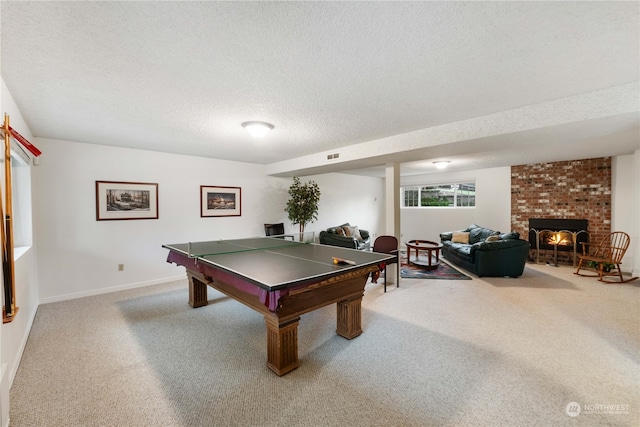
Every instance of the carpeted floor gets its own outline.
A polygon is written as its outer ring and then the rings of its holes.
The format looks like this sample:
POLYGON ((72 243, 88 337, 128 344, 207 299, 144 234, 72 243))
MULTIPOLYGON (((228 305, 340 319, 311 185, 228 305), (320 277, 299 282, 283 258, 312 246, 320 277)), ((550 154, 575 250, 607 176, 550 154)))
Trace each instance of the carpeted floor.
POLYGON ((40 306, 10 395, 10 426, 516 426, 640 426, 640 284, 602 285, 598 280, 574 276, 571 268, 528 265, 520 279, 474 277, 470 280, 402 280, 399 288, 391 287, 383 294, 381 283, 367 285, 362 308, 364 334, 350 341, 335 335, 335 305, 302 316, 299 329, 300 368, 279 378, 265 366, 266 331, 262 316, 210 289, 208 306, 191 310, 185 281, 40 306))

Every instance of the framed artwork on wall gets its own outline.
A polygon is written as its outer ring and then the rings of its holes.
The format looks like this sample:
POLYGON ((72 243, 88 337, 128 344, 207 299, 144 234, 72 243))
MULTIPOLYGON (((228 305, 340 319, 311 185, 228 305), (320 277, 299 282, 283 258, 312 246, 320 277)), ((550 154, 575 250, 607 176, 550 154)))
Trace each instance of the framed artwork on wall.
POLYGON ((158 183, 152 183, 126 182, 110 181, 96 181, 96 220, 121 220, 144 219, 158 219, 158 183))
POLYGON ((241 216, 241 187, 209 186, 200 185, 200 191, 201 217, 213 217, 236 216, 241 216))

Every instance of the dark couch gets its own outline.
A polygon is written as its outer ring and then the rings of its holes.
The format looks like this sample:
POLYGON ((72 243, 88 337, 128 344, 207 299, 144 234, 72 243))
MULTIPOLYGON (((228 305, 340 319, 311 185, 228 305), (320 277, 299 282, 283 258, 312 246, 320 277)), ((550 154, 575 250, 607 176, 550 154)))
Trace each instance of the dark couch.
POLYGON ((530 245, 528 241, 520 239, 517 232, 503 233, 505 234, 473 224, 464 230, 445 232, 440 234, 440 238, 443 245, 442 252, 444 258, 474 273, 478 276, 499 277, 507 276, 512 277, 518 277, 522 275, 527 257, 529 253, 530 245), (468 238, 468 242, 464 241, 468 238))
POLYGON ((352 226, 348 223, 335 227, 331 227, 326 230, 320 232, 319 237, 319 242, 322 244, 350 248, 364 250, 370 250, 370 237, 368 231, 360 229, 356 226, 352 226))

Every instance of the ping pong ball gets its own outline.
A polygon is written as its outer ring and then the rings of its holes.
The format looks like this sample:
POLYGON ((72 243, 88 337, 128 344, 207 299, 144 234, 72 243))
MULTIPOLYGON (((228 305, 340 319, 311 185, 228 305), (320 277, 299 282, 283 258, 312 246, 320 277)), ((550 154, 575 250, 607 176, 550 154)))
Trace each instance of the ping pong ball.
POLYGON ((334 259, 333 262, 334 264, 338 264, 338 260, 336 259, 334 259))

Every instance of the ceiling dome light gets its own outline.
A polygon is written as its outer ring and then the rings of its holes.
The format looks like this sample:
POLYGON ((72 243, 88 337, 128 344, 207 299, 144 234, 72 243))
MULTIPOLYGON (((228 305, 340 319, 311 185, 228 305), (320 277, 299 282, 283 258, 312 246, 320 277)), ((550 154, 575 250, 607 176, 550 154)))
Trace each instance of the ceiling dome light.
POLYGON ((450 161, 435 161, 437 162, 433 162, 438 169, 444 169, 449 165, 450 161))
POLYGON ((274 126, 268 123, 256 121, 251 121, 249 122, 242 123, 242 127, 244 127, 253 137, 257 138, 261 138, 265 136, 268 132, 274 128, 274 126))

